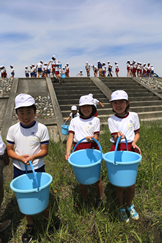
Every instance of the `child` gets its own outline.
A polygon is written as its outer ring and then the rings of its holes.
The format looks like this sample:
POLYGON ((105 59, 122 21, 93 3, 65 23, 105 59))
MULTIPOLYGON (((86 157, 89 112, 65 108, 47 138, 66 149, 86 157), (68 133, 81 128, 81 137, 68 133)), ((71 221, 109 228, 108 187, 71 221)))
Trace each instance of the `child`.
POLYGON ((90 77, 90 62, 89 64, 87 60, 86 63, 85 68, 87 73, 87 77, 90 77))
POLYGON ((83 71, 81 69, 80 72, 75 76, 79 76, 82 77, 83 75, 83 71))
POLYGON ((66 122, 71 119, 75 118, 75 117, 79 116, 79 113, 77 111, 77 106, 72 106, 71 108, 71 112, 69 116, 66 120, 66 122))
POLYGON ((43 61, 41 61, 37 64, 36 68, 38 73, 38 78, 41 77, 42 77, 42 72, 43 70, 42 69, 43 61))
POLYGON ((103 77, 106 77, 106 66, 105 62, 104 61, 102 65, 102 69, 103 71, 102 70, 103 77))
MULTIPOLYGON (((100 122, 99 118, 92 116, 94 115, 96 111, 96 107, 95 107, 93 102, 93 98, 88 95, 85 95, 80 97, 79 104, 79 114, 81 115, 71 120, 69 128, 69 134, 66 146, 66 153, 65 157, 67 161, 68 159, 70 154, 73 141, 74 141, 74 146, 75 146, 77 142, 86 137, 86 140, 78 145, 75 151, 77 150, 89 148, 98 148, 97 144, 91 139, 92 137, 98 140, 99 139, 100 127, 100 122)), ((96 201, 96 205, 100 205, 98 204, 102 202, 102 184, 101 177, 95 184, 98 194, 98 200, 96 201)), ((81 191, 84 202, 84 205, 87 206, 87 186, 85 185, 80 184, 81 191)))
MULTIPOLYGON (((3 170, 4 166, 10 165, 9 164, 9 159, 8 155, 6 151, 6 146, 2 139, 1 134, 0 136, 0 206, 1 206, 3 199, 4 195, 3 178, 3 170)), ((10 224, 11 222, 11 220, 7 220, 2 223, 0 223, 0 232, 4 231, 10 224)), ((2 242, 1 240, 0 238, 0 242, 2 242)))
MULTIPOLYGON (((118 147, 118 150, 122 150, 120 151, 126 150, 126 145, 124 137, 125 138, 126 136, 128 143, 128 150, 131 151, 141 153, 140 149, 136 144, 138 141, 140 137, 139 130, 140 132, 140 128, 139 119, 137 113, 128 111, 129 107, 129 105, 128 96, 126 92, 122 90, 116 90, 118 91, 114 91, 111 95, 111 100, 110 100, 113 110, 116 113, 108 119, 108 125, 111 135, 112 136, 110 140, 113 144, 110 151, 114 151, 115 149, 115 144, 119 136, 121 136, 121 141, 118 147)), ((123 204, 123 196, 124 188, 120 187, 116 187, 116 194, 119 210, 119 219, 127 223, 129 222, 129 217, 128 219, 127 213, 129 214, 132 219, 138 220, 139 216, 137 212, 135 211, 134 206, 132 203, 135 193, 135 184, 131 186, 126 188, 126 210, 123 204)))
POLYGON ((14 73, 15 75, 13 65, 10 65, 11 71, 11 78, 14 78, 14 73))
POLYGON ((93 101, 96 108, 96 113, 93 115, 97 117, 97 106, 98 102, 103 108, 105 106, 98 100, 94 98, 93 98, 93 94, 91 93, 88 95, 91 96, 93 99, 93 101))
POLYGON ((65 70, 66 77, 69 77, 69 63, 66 63, 66 72, 65 70))
POLYGON ((119 74, 119 71, 118 62, 115 62, 115 69, 116 77, 119 77, 118 72, 119 74))
POLYGON ((25 74, 26 78, 29 78, 29 73, 28 66, 25 66, 25 74))
POLYGON ((57 61, 55 67, 55 73, 57 81, 57 83, 62 84, 60 80, 60 76, 59 67, 59 61, 57 61))
MULTIPOLYGON (((26 167, 27 169, 27 173, 33 173, 29 164, 29 160, 31 161, 36 172, 45 172, 44 163, 44 158, 48 153, 48 148, 49 138, 48 131, 46 126, 34 120, 36 111, 35 101, 33 97, 27 94, 18 94, 15 99, 15 109, 19 119, 19 122, 9 128, 7 136, 7 151, 10 158, 11 156, 14 167, 14 178, 26 173, 26 167)), ((34 229, 34 224, 33 219, 31 215, 25 215, 27 220, 26 230, 22 236, 22 242, 31 242, 32 236, 34 229)), ((48 220, 49 214, 49 205, 44 211, 44 215, 48 220)))
POLYGON ((130 74, 130 60, 128 60, 126 64, 127 64, 127 77, 128 77, 132 76, 130 74))

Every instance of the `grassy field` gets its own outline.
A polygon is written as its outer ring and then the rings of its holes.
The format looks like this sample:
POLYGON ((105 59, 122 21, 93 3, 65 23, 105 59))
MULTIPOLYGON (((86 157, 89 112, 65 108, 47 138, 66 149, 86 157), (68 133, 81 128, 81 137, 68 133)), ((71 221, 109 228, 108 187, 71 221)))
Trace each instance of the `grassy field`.
MULTIPOLYGON (((96 189, 93 185, 88 187, 88 196, 89 202, 87 210, 83 207, 79 184, 77 182, 71 166, 65 159, 65 151, 66 147, 65 143, 55 143, 50 140, 49 153, 45 159, 46 167, 46 172, 50 173, 53 177, 53 181, 50 188, 50 200, 51 204, 50 219, 47 223, 42 214, 34 215, 35 227, 35 239, 31 242, 69 242, 73 243, 78 242, 80 243, 91 242, 95 243, 100 242, 134 243, 138 242, 147 243, 162 243, 162 151, 162 142, 161 140, 162 130, 161 124, 155 123, 148 126, 147 124, 141 124, 140 138, 138 145, 141 149, 143 158, 139 165, 136 187, 136 194, 134 200, 135 207, 141 218, 137 221, 130 220, 128 224, 122 223, 118 220, 116 206, 116 200, 114 190, 114 186, 109 183, 105 161, 102 162, 101 171, 101 176, 103 184, 104 202, 103 207, 95 208, 96 193, 96 189)), ((20 213, 14 193, 10 190, 10 181, 12 180, 13 172, 12 163, 4 169, 4 182, 5 194, 1 210, 1 222, 9 218, 12 219, 12 225, 0 234, 3 243, 12 242, 21 242, 21 238, 26 222, 24 215, 20 213)), ((104 133, 100 137, 100 143, 104 153, 109 151, 111 146, 110 139, 110 135, 108 129, 104 129, 104 133)))

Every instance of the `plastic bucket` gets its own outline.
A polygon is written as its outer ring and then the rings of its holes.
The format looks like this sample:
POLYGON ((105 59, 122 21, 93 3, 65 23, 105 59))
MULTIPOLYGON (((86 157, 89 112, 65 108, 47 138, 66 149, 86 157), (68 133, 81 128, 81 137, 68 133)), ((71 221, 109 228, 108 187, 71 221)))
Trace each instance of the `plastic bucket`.
POLYGON ((117 148, 121 137, 119 137, 116 144, 115 151, 109 152, 104 154, 103 157, 106 162, 108 176, 110 183, 118 187, 128 187, 133 185, 134 183, 135 185, 137 175, 138 167, 139 162, 142 160, 142 156, 140 154, 133 152, 128 151, 128 146, 126 138, 125 137, 127 147, 127 151, 117 151, 117 148))
POLYGON ((66 120, 64 124, 64 125, 60 126, 62 127, 62 134, 64 135, 68 135, 68 133, 69 125, 65 125, 66 124, 66 120))
POLYGON ((66 78, 66 74, 64 73, 62 73, 61 76, 61 78, 66 78))
POLYGON ((49 188, 51 183, 53 179, 51 175, 47 173, 43 172, 35 172, 32 165, 32 167, 33 173, 30 173, 22 175, 12 180, 10 184, 10 188, 15 192, 15 194, 19 208, 22 213, 26 215, 32 215, 37 214, 43 211, 47 208, 49 201, 49 188))
POLYGON ((69 157, 68 161, 72 166, 75 176, 77 180, 80 184, 87 185, 93 184, 99 180, 100 177, 101 165, 103 153, 102 155, 102 149, 99 143, 96 139, 92 138, 98 145, 100 149, 101 150, 91 149, 83 149, 75 152, 74 153, 75 149, 79 143, 86 139, 87 138, 84 138, 78 142, 74 148, 72 153, 69 157))

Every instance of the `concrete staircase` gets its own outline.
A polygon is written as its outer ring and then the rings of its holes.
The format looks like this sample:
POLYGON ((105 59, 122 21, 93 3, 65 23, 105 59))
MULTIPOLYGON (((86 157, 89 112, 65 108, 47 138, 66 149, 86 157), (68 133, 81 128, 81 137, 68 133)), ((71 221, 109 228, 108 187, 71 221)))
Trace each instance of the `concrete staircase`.
MULTIPOLYGON (((89 93, 93 93, 94 98, 95 98, 102 102, 105 106, 103 109, 99 104, 98 107, 98 115, 100 119, 102 116, 102 114, 106 114, 107 112, 107 107, 109 107, 108 100, 107 98, 93 82, 90 78, 78 78, 72 77, 64 79, 64 83, 61 85, 54 82, 54 78, 53 81, 52 79, 54 88, 63 117, 64 121, 69 116, 71 107, 72 105, 76 105, 78 109, 79 100, 80 96, 84 95, 88 95, 89 93)), ((103 115, 106 119, 107 119, 106 115, 103 115)))
POLYGON ((131 78, 101 78, 101 80, 112 92, 118 89, 122 89, 126 91, 128 94, 129 99, 130 103, 130 110, 138 113, 140 120, 143 121, 162 120, 162 99, 161 95, 153 91, 144 85, 141 84, 135 80, 131 78))

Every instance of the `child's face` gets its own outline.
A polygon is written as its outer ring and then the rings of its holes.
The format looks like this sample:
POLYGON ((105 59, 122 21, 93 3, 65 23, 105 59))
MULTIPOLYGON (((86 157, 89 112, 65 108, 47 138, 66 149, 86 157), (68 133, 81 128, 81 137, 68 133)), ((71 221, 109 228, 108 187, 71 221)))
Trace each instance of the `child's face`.
POLYGON ((17 109, 17 113, 19 120, 23 125, 28 126, 32 124, 34 120, 35 116, 35 112, 33 108, 27 107, 24 107, 17 109))
POLYGON ((77 110, 73 110, 71 111, 74 116, 77 112, 77 110))
POLYGON ((80 107, 81 112, 84 116, 85 117, 89 117, 91 115, 92 111, 92 105, 85 105, 80 107))
POLYGON ((126 112, 125 112, 127 105, 128 107, 129 102, 125 100, 116 100, 111 102, 112 104, 113 110, 118 114, 121 116, 124 116, 126 112))

